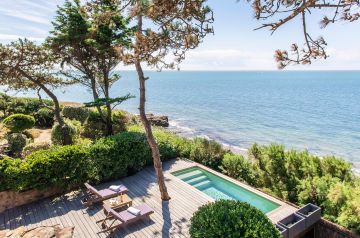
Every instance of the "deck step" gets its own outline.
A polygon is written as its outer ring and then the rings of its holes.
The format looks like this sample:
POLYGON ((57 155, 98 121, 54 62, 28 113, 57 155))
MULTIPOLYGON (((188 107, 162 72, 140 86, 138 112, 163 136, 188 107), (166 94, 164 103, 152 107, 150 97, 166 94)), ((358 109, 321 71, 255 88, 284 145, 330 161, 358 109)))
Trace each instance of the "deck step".
POLYGON ((207 179, 207 180, 202 181, 193 185, 194 187, 198 188, 209 185, 211 182, 211 181, 207 179))
POLYGON ((200 176, 204 173, 202 171, 196 170, 194 171, 193 171, 183 174, 176 176, 179 178, 183 180, 183 181, 187 181, 199 176, 200 176))
POLYGON ((208 177, 205 175, 201 175, 199 176, 198 176, 192 179, 186 181, 188 184, 193 185, 200 182, 207 180, 208 180, 208 177))

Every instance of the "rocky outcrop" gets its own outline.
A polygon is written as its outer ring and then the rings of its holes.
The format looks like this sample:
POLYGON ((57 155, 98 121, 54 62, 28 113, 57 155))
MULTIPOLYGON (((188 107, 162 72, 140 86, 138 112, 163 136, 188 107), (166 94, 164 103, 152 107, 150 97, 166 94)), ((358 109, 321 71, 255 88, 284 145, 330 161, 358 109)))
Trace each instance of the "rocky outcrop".
POLYGON ((152 125, 157 126, 163 127, 167 127, 169 126, 168 117, 166 116, 156 116, 152 114, 147 114, 147 116, 152 125))
MULTIPOLYGON (((151 124, 151 125, 155 126, 164 127, 169 127, 168 116, 164 116, 164 115, 157 116, 153 114, 146 114, 147 117, 151 124)), ((141 120, 139 115, 136 115, 136 119, 137 123, 141 123, 141 120)))
POLYGON ((4 230, 0 231, 0 238, 35 238, 33 237, 40 238, 71 238, 73 237, 73 233, 74 227, 68 227, 62 228, 58 225, 54 226, 42 226, 30 229, 26 229, 25 227, 20 227, 14 230, 4 230))

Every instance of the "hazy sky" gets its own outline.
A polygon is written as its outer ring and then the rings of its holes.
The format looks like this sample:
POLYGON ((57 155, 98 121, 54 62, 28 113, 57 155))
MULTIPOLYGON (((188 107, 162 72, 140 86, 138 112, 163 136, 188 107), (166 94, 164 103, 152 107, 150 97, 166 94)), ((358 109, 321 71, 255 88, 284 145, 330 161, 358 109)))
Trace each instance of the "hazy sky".
MULTIPOLYGON (((274 51, 279 48, 286 49, 294 42, 303 43, 303 38, 301 31, 300 19, 278 30, 272 37, 268 30, 252 30, 262 24, 255 20, 251 8, 247 3, 234 0, 209 0, 209 4, 215 12, 215 35, 208 36, 199 48, 190 52, 180 68, 184 70, 268 70, 277 69, 273 57, 274 51)), ((54 17, 57 5, 62 4, 64 0, 0 0, 0 43, 7 43, 20 37, 26 37, 39 42, 44 39, 51 28, 51 21, 54 17)), ((309 66, 299 66, 288 68, 293 69, 313 70, 328 69, 337 70, 360 69, 360 21, 353 23, 340 23, 330 26, 326 29, 320 29, 318 23, 324 12, 313 12, 309 27, 314 36, 324 36, 328 43, 329 59, 316 62, 309 66)))

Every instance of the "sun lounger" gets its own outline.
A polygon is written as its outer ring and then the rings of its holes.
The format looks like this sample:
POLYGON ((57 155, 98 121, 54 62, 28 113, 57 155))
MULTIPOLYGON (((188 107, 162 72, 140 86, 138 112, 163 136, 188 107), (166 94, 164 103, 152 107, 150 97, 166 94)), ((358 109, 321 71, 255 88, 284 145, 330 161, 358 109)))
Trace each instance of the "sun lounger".
POLYGON ((84 184, 86 188, 87 189, 85 198, 82 201, 82 203, 86 206, 91 206, 95 204, 96 203, 101 202, 108 199, 113 198, 120 195, 125 193, 129 191, 128 190, 124 185, 120 185, 118 191, 114 191, 108 188, 106 189, 98 190, 91 186, 90 184, 86 183, 84 184))
POLYGON ((139 215, 135 215, 126 210, 119 212, 116 211, 109 207, 105 205, 104 204, 104 208, 107 212, 107 215, 105 219, 98 221, 97 220, 97 224, 101 222, 102 231, 100 232, 112 232, 131 223, 136 222, 144 218, 149 218, 152 213, 153 215, 154 211, 154 210, 146 204, 141 204, 143 205, 135 206, 134 208, 140 211, 139 215))

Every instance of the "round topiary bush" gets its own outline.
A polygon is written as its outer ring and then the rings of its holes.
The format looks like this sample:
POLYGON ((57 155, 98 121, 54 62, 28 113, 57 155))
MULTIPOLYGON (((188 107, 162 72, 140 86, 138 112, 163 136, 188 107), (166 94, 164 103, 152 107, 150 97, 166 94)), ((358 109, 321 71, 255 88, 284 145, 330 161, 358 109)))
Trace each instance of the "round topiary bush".
MULTIPOLYGON (((81 124, 79 121, 73 120, 66 120, 65 122, 68 127, 69 131, 69 134, 72 139, 73 142, 76 141, 76 140, 79 136, 81 128, 81 124)), ((62 145, 63 143, 63 134, 60 125, 57 123, 56 122, 52 128, 51 135, 51 140, 53 144, 58 145, 62 145)))
POLYGON ((27 140, 26 136, 20 133, 12 133, 7 136, 7 138, 9 146, 9 154, 13 156, 20 156, 21 153, 26 144, 27 140))
POLYGON ((80 121, 83 124, 89 116, 89 109, 81 107, 77 107, 65 106, 62 110, 62 112, 63 116, 69 119, 74 120, 80 121))
POLYGON ((19 133, 27 129, 28 129, 32 128, 35 124, 35 120, 34 117, 28 115, 22 114, 14 114, 4 119, 3 122, 4 126, 8 128, 12 133, 19 133))
POLYGON ((191 219, 190 236, 193 238, 220 238, 224 237, 241 238, 280 238, 281 236, 276 228, 266 216, 266 215, 256 208, 246 203, 238 201, 228 200, 219 200, 219 201, 201 206, 191 219))
POLYGON ((44 128, 49 128, 53 126, 54 122, 54 111, 48 108, 41 108, 34 114, 35 122, 36 126, 44 128))
POLYGON ((31 143, 25 146, 22 151, 22 157, 24 157, 24 158, 34 152, 41 150, 45 150, 50 148, 50 143, 48 142, 37 142, 35 143, 31 143))

